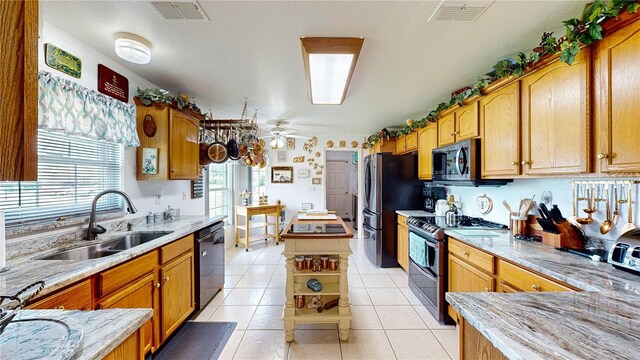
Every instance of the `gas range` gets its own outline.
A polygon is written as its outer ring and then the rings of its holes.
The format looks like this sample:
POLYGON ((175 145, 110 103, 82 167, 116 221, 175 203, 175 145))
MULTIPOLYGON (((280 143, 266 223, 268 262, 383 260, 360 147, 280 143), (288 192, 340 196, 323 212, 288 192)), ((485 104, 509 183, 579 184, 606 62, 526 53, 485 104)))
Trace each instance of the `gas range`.
POLYGON ((485 220, 481 218, 473 217, 463 215, 459 217, 459 225, 456 227, 447 226, 444 216, 435 216, 409 217, 407 223, 410 229, 417 231, 436 240, 443 240, 445 236, 444 230, 456 228, 457 229, 505 229, 509 228, 505 225, 485 220))

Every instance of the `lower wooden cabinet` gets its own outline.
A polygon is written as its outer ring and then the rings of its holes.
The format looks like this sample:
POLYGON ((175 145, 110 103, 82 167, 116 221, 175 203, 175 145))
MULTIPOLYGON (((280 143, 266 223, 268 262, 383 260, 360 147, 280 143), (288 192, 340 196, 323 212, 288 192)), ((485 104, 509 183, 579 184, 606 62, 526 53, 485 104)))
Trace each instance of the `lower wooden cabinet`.
POLYGON ((136 359, 141 360, 145 358, 146 352, 142 350, 142 346, 143 336, 140 329, 135 332, 126 339, 113 350, 102 359, 105 360, 132 360, 136 359))
POLYGON ((460 342, 460 354, 459 358, 462 360, 475 360, 479 359, 496 360, 504 360, 509 359, 499 350, 494 345, 476 329, 465 321, 463 318, 460 318, 460 342))
POLYGON ((449 254, 448 267, 449 267, 448 288, 450 292, 490 292, 495 290, 495 281, 493 277, 479 270, 465 261, 449 254))
POLYGON ((574 291, 573 289, 568 286, 553 281, 538 275, 521 267, 514 265, 503 260, 499 260, 498 265, 498 273, 501 291, 504 292, 551 292, 574 291))
POLYGON ((407 218, 398 214, 397 237, 397 260, 401 267, 406 271, 408 271, 409 259, 408 228, 406 224, 407 218))
POLYGON ((77 310, 90 310, 92 306, 91 302, 92 298, 91 293, 91 279, 86 279, 78 283, 70 286, 54 293, 41 300, 29 305, 27 308, 32 309, 54 309, 77 310))
POLYGON ((143 344, 144 354, 151 350, 154 351, 159 343, 157 330, 159 301, 158 303, 158 289, 159 283, 155 272, 152 272, 128 285, 119 291, 99 301, 97 308, 102 309, 127 308, 150 308, 154 310, 153 317, 141 327, 141 336, 143 344))
POLYGON ((195 308, 194 281, 194 257, 193 252, 187 252, 182 256, 165 265, 160 269, 161 279, 161 331, 162 341, 164 341, 188 318, 195 308))

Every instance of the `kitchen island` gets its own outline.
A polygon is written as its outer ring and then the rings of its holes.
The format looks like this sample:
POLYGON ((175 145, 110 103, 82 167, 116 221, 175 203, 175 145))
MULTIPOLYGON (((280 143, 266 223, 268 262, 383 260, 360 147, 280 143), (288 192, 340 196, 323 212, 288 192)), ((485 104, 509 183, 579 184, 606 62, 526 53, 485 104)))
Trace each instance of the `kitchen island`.
POLYGON ((296 323, 337 323, 339 328, 339 339, 346 342, 349 338, 349 331, 351 320, 351 314, 349 306, 347 273, 348 269, 348 258, 351 253, 349 243, 354 234, 338 216, 335 220, 301 220, 295 215, 285 229, 281 237, 286 240, 283 254, 286 259, 286 267, 287 273, 285 293, 286 297, 284 316, 285 340, 291 343, 294 339, 294 329, 296 323), (311 279, 315 279, 321 284, 321 288, 311 289, 307 284, 311 279), (336 262, 337 259, 337 267, 330 268, 329 261, 336 262), (337 306, 329 308, 328 304, 338 302, 337 306), (304 263, 300 264, 300 257, 304 257, 304 263))

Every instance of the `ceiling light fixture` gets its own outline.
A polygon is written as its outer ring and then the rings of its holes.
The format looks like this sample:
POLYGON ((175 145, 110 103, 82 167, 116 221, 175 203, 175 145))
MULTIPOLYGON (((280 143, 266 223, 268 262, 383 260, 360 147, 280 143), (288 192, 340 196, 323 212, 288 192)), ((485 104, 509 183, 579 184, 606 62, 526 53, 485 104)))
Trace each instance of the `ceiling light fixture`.
POLYGON ((129 33, 121 32, 115 34, 115 53, 121 58, 129 62, 136 64, 148 64, 151 59, 151 45, 149 41, 139 36, 129 33))
POLYGON ((282 148, 285 146, 285 142, 284 138, 280 136, 281 137, 275 137, 271 140, 270 145, 273 149, 277 149, 282 148))
POLYGON ((346 96, 348 88, 365 38, 343 38, 301 37, 301 42, 308 96, 313 105, 341 105, 346 96))

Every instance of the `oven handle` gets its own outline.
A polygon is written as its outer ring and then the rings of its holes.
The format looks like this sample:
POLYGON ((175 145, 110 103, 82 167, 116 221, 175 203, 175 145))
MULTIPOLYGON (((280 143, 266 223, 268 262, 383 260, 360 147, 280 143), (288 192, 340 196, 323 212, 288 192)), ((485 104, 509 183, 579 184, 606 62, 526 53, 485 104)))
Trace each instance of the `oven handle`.
POLYGON ((462 176, 462 170, 460 167, 460 157, 462 150, 463 152, 463 147, 460 147, 457 152, 455 158, 455 166, 458 173, 458 175, 462 176))

